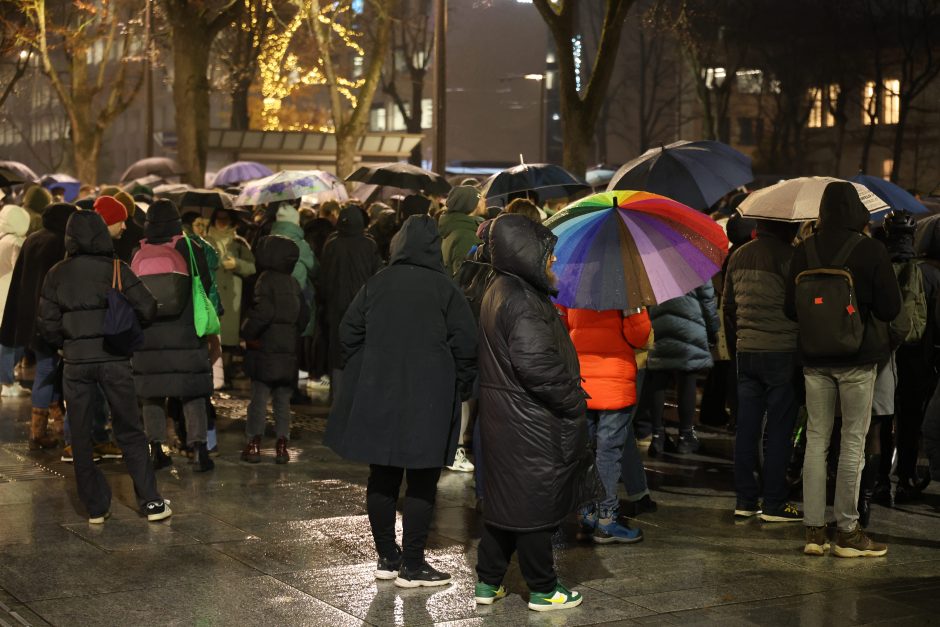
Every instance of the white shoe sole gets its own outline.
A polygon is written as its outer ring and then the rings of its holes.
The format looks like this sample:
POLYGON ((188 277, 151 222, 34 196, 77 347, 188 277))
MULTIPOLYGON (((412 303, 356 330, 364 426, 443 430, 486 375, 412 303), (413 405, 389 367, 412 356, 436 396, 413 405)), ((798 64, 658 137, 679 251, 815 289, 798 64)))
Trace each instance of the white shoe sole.
POLYGON ((579 606, 583 600, 583 596, 575 601, 562 604, 542 605, 538 605, 531 603, 528 604, 529 609, 540 612, 553 611, 573 608, 579 606))
POLYGON ((760 514, 760 520, 764 522, 778 523, 797 522, 802 522, 804 517, 789 517, 777 516, 769 514, 760 514))
POLYGON ((832 552, 835 556, 842 558, 875 557, 881 557, 887 554, 887 548, 881 551, 866 550, 862 550, 846 547, 841 547, 838 545, 833 545, 832 552))
POLYGON ((494 604, 498 600, 503 598, 507 595, 501 595, 503 596, 489 597, 475 597, 476 604, 481 605, 490 605, 494 604))
POLYGON ((742 510, 736 509, 734 512, 734 517, 738 519, 745 519, 750 518, 756 516, 760 516, 763 512, 760 510, 742 510))
POLYGON ((807 543, 804 548, 803 553, 807 555, 816 556, 823 556, 830 548, 830 544, 828 543, 821 545, 814 543, 807 543))
POLYGON ((164 500, 165 504, 165 508, 163 512, 154 514, 147 514, 147 521, 154 522, 166 519, 172 516, 172 511, 169 506, 169 502, 164 500))
POLYGON ((89 524, 99 525, 104 524, 107 519, 110 518, 110 511, 103 516, 90 518, 88 519, 89 524))
POLYGON ((381 580, 392 580, 398 577, 398 571, 388 571, 376 570, 374 573, 375 578, 381 580))
POLYGON ((404 588, 431 587, 435 587, 447 585, 451 583, 451 578, 444 580, 433 581, 417 580, 407 580, 397 577, 394 582, 396 586, 404 588))

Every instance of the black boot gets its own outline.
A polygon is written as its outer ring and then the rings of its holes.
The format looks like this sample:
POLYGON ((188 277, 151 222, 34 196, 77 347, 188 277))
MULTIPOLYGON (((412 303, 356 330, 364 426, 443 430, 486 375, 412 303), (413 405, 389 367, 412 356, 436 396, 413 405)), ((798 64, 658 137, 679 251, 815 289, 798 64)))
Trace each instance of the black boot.
POLYGON ((154 470, 159 470, 168 467, 172 465, 172 459, 164 451, 161 442, 152 441, 150 444, 152 464, 153 463, 154 470))
POLYGON ((874 493, 874 487, 879 471, 879 461, 880 455, 874 454, 866 457, 865 466, 862 473, 858 506, 859 519, 859 523, 862 528, 867 528, 870 522, 871 512, 871 505, 874 493))
POLYGON ((899 479, 896 487, 894 499, 895 504, 905 504, 915 502, 921 498, 923 489, 921 486, 922 484, 919 478, 914 478, 904 477, 899 479))
POLYGON ((208 451, 206 442, 197 442, 194 447, 195 454, 194 463, 195 464, 194 471, 197 472, 206 472, 214 469, 214 462, 210 457, 208 451))

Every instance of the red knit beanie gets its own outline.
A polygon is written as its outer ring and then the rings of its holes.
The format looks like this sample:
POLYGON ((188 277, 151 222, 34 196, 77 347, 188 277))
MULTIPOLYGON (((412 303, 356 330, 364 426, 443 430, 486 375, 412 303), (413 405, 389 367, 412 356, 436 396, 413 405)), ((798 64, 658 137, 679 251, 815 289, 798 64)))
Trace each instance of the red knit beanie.
POLYGON ((120 202, 112 196, 101 196, 94 201, 94 209, 104 220, 107 226, 111 226, 120 222, 126 221, 128 216, 126 207, 120 202))

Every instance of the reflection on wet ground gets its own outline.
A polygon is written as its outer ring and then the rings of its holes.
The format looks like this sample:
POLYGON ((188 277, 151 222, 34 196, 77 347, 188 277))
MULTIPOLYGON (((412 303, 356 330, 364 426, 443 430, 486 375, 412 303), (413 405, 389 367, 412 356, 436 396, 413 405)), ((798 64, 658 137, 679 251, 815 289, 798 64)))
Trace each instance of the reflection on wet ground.
POLYGON ((51 453, 28 453, 25 443, 29 400, 3 399, 0 409, 0 627, 7 625, 427 625, 760 624, 850 625, 867 623, 921 625, 937 620, 940 600, 940 489, 932 485, 923 503, 895 509, 875 508, 873 534, 891 546, 887 558, 856 560, 803 557, 801 525, 734 524, 730 435, 703 432, 703 454, 646 460, 659 511, 633 521, 644 529, 645 541, 639 545, 598 547, 576 543, 572 520, 555 536, 557 566, 563 582, 582 591, 586 600, 580 609, 541 615, 526 609, 526 588, 515 564, 506 578, 510 596, 493 606, 475 607, 472 596, 480 517, 476 512, 471 475, 445 471, 440 482, 437 511, 429 540, 428 561, 454 574, 454 585, 442 589, 404 590, 373 578, 374 554, 364 504, 366 468, 340 460, 321 444, 325 409, 299 407, 290 465, 274 465, 272 438, 261 465, 239 463, 246 400, 230 395, 219 399, 220 453, 214 473, 194 474, 183 456, 174 457, 175 467, 158 472, 159 487, 176 513, 167 523, 149 524, 135 512, 133 490, 120 462, 101 463, 114 491, 113 518, 102 526, 89 526, 76 498, 71 469, 51 453))

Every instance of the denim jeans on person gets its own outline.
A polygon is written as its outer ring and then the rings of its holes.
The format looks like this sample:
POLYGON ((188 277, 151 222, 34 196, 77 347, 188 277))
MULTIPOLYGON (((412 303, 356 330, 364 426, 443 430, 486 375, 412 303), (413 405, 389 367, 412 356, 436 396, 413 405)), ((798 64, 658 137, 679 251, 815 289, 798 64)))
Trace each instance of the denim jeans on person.
POLYGON ((633 410, 633 406, 617 410, 588 410, 587 415, 589 432, 589 436, 596 444, 596 465, 598 474, 605 491, 604 498, 592 506, 584 506, 581 511, 586 514, 595 507, 599 518, 615 518, 619 507, 619 501, 617 490, 621 474, 621 462, 624 451, 624 444, 627 438, 627 431, 633 410))
POLYGON ((738 414, 734 453, 734 476, 738 505, 755 509, 762 495, 765 510, 773 511, 785 505, 789 496, 789 487, 786 480, 786 472, 792 449, 792 437, 799 404, 795 379, 798 357, 796 352, 738 352, 737 356, 738 414), (763 472, 763 491, 756 476, 759 471, 759 450, 763 444, 762 427, 765 412, 767 417, 765 454, 763 472))
POLYGON ((5 385, 11 385, 16 383, 14 374, 15 366, 22 358, 25 350, 21 347, 14 348, 0 345, 0 384, 5 385))
POLYGON ((56 390, 56 381, 58 373, 59 357, 57 351, 44 347, 37 347, 35 354, 36 359, 34 381, 32 392, 32 407, 40 409, 47 409, 55 402, 61 398, 61 392, 56 390))
POLYGON ((842 421, 840 451, 833 509, 837 528, 843 532, 850 532, 856 527, 858 516, 857 506, 861 476, 865 461, 865 442, 871 419, 871 411, 877 364, 869 364, 852 367, 834 367, 804 368, 806 391, 806 405, 808 414, 807 439, 803 477, 805 526, 820 527, 825 525, 827 462, 830 441, 835 420, 836 400, 840 401, 842 421))
MULTIPOLYGON (((99 384, 98 393, 98 398, 93 407, 97 408, 92 417, 92 442, 96 445, 105 443, 110 441, 110 435, 108 429, 108 421, 111 413, 105 395, 99 384)), ((72 441, 71 436, 71 427, 68 414, 66 412, 64 423, 64 437, 66 445, 71 445, 72 441)))

